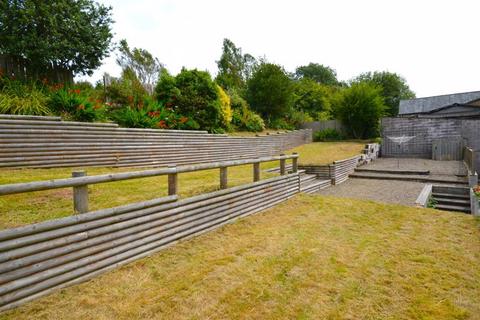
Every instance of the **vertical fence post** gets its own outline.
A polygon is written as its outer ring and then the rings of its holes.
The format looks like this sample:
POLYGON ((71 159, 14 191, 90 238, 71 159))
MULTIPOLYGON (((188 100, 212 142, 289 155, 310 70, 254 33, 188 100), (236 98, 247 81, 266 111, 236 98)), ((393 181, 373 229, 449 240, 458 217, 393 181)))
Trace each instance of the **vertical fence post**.
POLYGON ((226 189, 228 184, 228 167, 220 167, 220 189, 226 189))
MULTIPOLYGON (((292 158, 292 172, 295 173, 298 171, 298 157, 294 157, 296 158, 292 158)), ((292 153, 295 155, 297 155, 297 153, 295 152, 292 153)))
MULTIPOLYGON (((280 175, 285 175, 286 173, 286 161, 285 159, 281 159, 280 162, 280 175)), ((280 156, 284 156, 285 154, 281 153, 283 154, 280 154, 280 156)))
POLYGON ((254 182, 256 182, 260 180, 260 162, 257 162, 253 164, 253 178, 254 182))
MULTIPOLYGON (((88 212, 88 185, 83 185, 79 186, 73 187, 73 197, 74 213, 77 214, 84 213, 88 212)), ((72 172, 72 177, 82 177, 87 175, 88 174, 84 171, 76 171, 72 172)))
MULTIPOLYGON (((168 195, 176 195, 178 191, 178 175, 175 171, 175 173, 168 174, 168 195)), ((170 165, 169 168, 176 168, 175 164, 174 166, 170 165)))

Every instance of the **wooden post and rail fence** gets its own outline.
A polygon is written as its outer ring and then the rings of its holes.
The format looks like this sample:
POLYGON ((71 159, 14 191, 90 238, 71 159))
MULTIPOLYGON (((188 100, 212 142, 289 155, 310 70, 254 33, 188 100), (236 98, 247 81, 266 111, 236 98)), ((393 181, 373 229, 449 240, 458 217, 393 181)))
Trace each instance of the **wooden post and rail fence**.
POLYGON ((71 178, 4 185, 0 185, 0 196, 5 195, 61 188, 73 188, 73 201, 76 213, 83 213, 62 218, 0 231, 0 311, 10 309, 64 287, 79 283, 125 264, 150 255, 166 247, 217 228, 234 220, 272 207, 292 197, 300 191, 297 154, 277 156, 181 166, 173 166, 149 170, 89 176, 84 171, 74 172, 71 178), (88 185, 156 176, 168 175, 168 196, 106 209, 88 212, 88 185), (220 190, 183 199, 178 199, 178 174, 209 169, 220 169, 220 190), (228 188, 228 167, 251 164, 254 182, 228 188), (260 180, 260 163, 280 161, 281 174, 276 177, 260 180), (292 160, 292 169, 287 173, 286 160, 292 160))
POLYGON ((60 179, 16 184, 0 185, 0 196, 4 195, 54 189, 72 187, 73 189, 73 201, 75 213, 84 213, 88 212, 88 185, 140 178, 168 175, 168 196, 175 195, 178 193, 178 174, 182 173, 214 169, 220 168, 220 189, 227 189, 228 185, 228 167, 253 164, 253 182, 260 181, 260 166, 261 162, 280 161, 280 175, 286 175, 286 159, 292 159, 292 172, 296 173, 298 170, 297 160, 299 155, 296 152, 291 155, 280 154, 280 156, 266 157, 255 159, 251 159, 217 162, 203 164, 180 166, 168 166, 167 168, 101 175, 92 176, 88 176, 86 171, 76 171, 72 172, 72 178, 60 179))

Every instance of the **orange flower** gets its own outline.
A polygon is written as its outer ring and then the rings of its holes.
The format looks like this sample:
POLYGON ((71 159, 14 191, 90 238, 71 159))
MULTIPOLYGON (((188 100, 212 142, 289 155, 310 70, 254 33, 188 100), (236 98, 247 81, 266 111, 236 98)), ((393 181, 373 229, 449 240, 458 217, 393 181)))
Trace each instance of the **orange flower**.
POLYGON ((161 128, 166 128, 167 126, 165 121, 163 120, 162 120, 158 122, 157 126, 161 128))
POLYGON ((180 121, 182 124, 188 121, 188 118, 186 117, 182 117, 181 116, 180 121))
POLYGON ((85 110, 85 106, 82 104, 78 106, 77 109, 80 110, 85 110))

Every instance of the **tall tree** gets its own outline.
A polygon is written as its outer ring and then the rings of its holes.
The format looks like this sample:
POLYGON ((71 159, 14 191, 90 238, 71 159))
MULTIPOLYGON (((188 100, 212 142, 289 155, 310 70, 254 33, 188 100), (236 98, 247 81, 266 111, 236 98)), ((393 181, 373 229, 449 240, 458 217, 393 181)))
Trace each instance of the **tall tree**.
POLYGON ((371 72, 363 73, 353 80, 353 82, 369 82, 381 88, 381 93, 387 107, 386 113, 390 116, 397 116, 399 111, 399 106, 400 100, 415 98, 415 94, 409 87, 405 79, 398 74, 385 71, 381 72, 371 72))
POLYGON ((310 63, 305 66, 301 66, 296 69, 295 76, 298 79, 306 78, 311 79, 319 83, 327 85, 337 85, 338 81, 336 75, 336 71, 330 67, 315 63, 310 63))
POLYGON ((48 1, 26 0, 5 0, 0 2, 0 53, 26 62, 32 74, 40 74, 46 69, 60 67, 71 71, 75 74, 90 74, 101 65, 101 60, 109 55, 112 36, 111 27, 113 21, 111 15, 111 8, 97 3, 92 0, 64 0, 48 1))
POLYGON ((225 89, 243 88, 246 82, 252 74, 257 64, 256 58, 249 54, 243 54, 241 48, 236 47, 232 41, 224 38, 221 57, 217 62, 219 72, 216 78, 216 82, 225 89))
POLYGON ((133 71, 139 80, 150 94, 153 93, 154 87, 164 67, 162 63, 160 63, 159 59, 155 57, 145 49, 137 48, 130 49, 129 45, 125 39, 120 41, 119 50, 119 54, 117 58, 117 62, 124 70, 129 69, 133 71))
POLYGON ((386 107, 381 93, 381 88, 367 82, 354 83, 349 87, 341 90, 337 93, 337 97, 334 101, 334 112, 338 119, 342 121, 349 133, 353 138, 360 139, 372 138, 378 136, 381 116, 384 116, 386 107))
POLYGON ((331 118, 331 109, 330 96, 332 95, 332 91, 330 87, 318 83, 308 78, 307 78, 294 82, 294 108, 299 111, 306 113, 316 120, 326 120, 331 118))
POLYGON ((255 71, 247 83, 247 93, 246 91, 247 100, 252 109, 260 113, 263 117, 269 121, 286 115, 291 106, 293 96, 292 93, 292 82, 282 67, 271 63, 262 63, 255 71))

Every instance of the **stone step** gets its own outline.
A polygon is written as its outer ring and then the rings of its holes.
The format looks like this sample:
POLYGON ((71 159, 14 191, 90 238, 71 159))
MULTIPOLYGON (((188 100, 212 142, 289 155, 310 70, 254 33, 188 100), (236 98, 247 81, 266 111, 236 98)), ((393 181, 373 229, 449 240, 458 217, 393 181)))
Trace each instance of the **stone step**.
POLYGON ((443 183, 459 185, 467 185, 468 183, 464 178, 452 176, 433 176, 413 175, 391 174, 368 173, 364 172, 356 172, 348 176, 351 178, 372 179, 387 180, 407 181, 411 181, 429 183, 443 183))
POLYGON ((448 211, 454 211, 459 212, 470 213, 470 208, 471 207, 467 206, 451 205, 439 204, 435 206, 435 209, 443 210, 448 211))
POLYGON ((380 173, 378 174, 390 174, 409 175, 428 175, 431 173, 427 170, 411 170, 391 169, 376 169, 368 168, 357 167, 354 172, 380 173))

